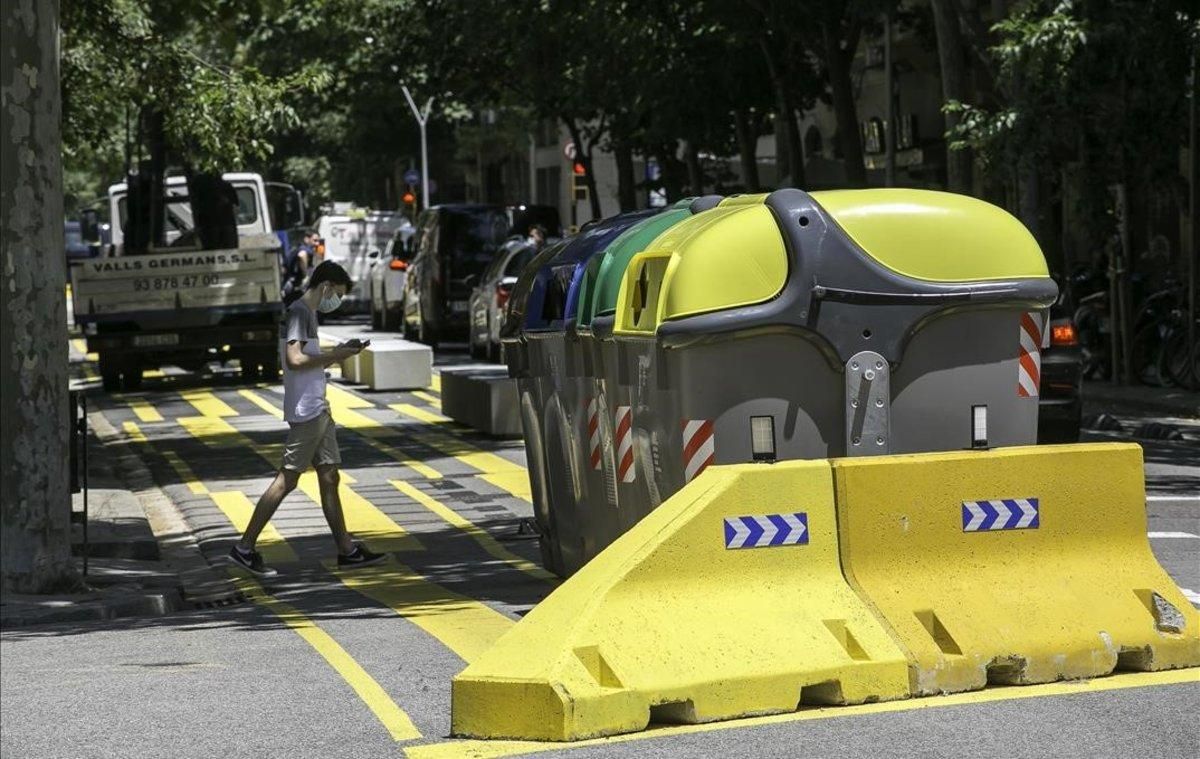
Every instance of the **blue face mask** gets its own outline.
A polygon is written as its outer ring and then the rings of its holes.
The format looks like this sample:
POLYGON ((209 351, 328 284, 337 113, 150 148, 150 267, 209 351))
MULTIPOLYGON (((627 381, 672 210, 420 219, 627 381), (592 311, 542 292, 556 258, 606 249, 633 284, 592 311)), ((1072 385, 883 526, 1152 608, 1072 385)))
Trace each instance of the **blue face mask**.
POLYGON ((325 313, 329 313, 335 311, 340 305, 343 298, 336 294, 332 294, 321 299, 318 305, 318 311, 325 313))

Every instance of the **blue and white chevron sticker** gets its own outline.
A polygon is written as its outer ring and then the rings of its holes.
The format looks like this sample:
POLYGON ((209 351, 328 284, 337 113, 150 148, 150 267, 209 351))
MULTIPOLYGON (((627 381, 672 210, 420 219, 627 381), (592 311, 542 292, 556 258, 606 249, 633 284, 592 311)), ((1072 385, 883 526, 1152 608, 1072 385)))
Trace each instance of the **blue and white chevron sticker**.
POLYGON ((1021 499, 999 499, 962 502, 962 528, 964 532, 969 532, 1026 529, 1038 529, 1040 516, 1038 498, 1025 498, 1021 499))
POLYGON ((724 531, 725 547, 729 549, 752 548, 808 544, 807 514, 803 512, 793 513, 728 517, 724 519, 724 531))

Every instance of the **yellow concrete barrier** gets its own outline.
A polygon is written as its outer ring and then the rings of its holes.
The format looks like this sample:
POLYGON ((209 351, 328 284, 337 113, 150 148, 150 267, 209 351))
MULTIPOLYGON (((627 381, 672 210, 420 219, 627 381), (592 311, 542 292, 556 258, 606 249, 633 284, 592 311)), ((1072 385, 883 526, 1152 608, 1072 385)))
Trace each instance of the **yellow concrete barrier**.
POLYGON ((846 583, 840 570, 830 464, 824 461, 796 461, 778 464, 713 467, 654 511, 551 594, 454 680, 452 688, 452 731, 459 736, 565 741, 642 730, 652 721, 689 723, 792 711, 802 704, 856 703, 907 697, 909 689, 905 654, 846 583))
POLYGON ((1108 675, 1115 670, 1157 670, 1200 665, 1200 636, 1197 612, 1155 560, 1148 543, 1141 448, 1124 444, 1086 444, 833 460, 842 562, 847 580, 880 614, 908 654, 913 694, 976 690, 990 683, 1019 684, 1108 675))

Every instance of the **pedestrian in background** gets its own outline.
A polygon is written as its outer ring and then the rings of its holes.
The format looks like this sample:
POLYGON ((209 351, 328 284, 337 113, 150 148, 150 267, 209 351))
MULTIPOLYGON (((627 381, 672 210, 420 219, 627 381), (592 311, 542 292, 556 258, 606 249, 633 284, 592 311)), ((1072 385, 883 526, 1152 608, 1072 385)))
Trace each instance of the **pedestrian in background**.
POLYGON ((529 242, 534 246, 535 250, 541 250, 545 243, 546 239, 546 230, 544 226, 540 224, 534 224, 529 227, 527 235, 529 242))
POLYGON ((370 343, 354 339, 324 352, 319 345, 317 313, 328 313, 337 309, 352 283, 346 271, 337 263, 326 261, 314 268, 303 295, 287 309, 281 333, 280 346, 284 385, 284 417, 290 427, 280 468, 274 480, 258 501, 244 534, 228 555, 231 561, 255 574, 271 577, 276 571, 265 566, 261 554, 255 550, 255 542, 283 499, 294 490, 302 473, 311 465, 317 470, 322 510, 338 548, 338 567, 369 565, 384 560, 384 555, 371 552, 348 533, 338 491, 341 459, 335 427, 326 398, 326 368, 358 353, 370 343))
POLYGON ((320 240, 318 233, 312 229, 306 229, 303 234, 302 243, 285 257, 282 291, 282 298, 284 302, 289 304, 302 294, 304 281, 312 267, 317 255, 317 250, 320 240))

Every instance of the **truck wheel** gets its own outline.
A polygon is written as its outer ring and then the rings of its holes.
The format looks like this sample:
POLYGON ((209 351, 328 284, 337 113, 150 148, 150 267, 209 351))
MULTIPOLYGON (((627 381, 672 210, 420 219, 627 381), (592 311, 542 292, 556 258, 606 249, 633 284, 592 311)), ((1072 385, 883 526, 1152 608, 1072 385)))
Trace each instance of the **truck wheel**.
POLYGON ((136 392, 141 388, 143 376, 141 363, 136 358, 128 359, 123 365, 121 370, 122 378, 122 389, 126 392, 136 392))
POLYGON ((418 341, 427 345, 432 349, 436 350, 439 342, 437 333, 430 323, 425 320, 423 314, 420 314, 418 325, 418 341))
POLYGON ((114 359, 106 356, 102 354, 99 359, 99 368, 103 389, 108 392, 119 392, 121 384, 121 368, 119 363, 114 359))
POLYGON ((380 323, 379 329, 386 332, 392 332, 397 331, 396 316, 393 312, 389 310, 386 295, 386 289, 383 289, 381 294, 380 315, 379 319, 380 323))
POLYGON ((276 352, 270 351, 263 354, 259 362, 261 367, 261 380, 274 382, 279 379, 280 369, 279 358, 276 352))

